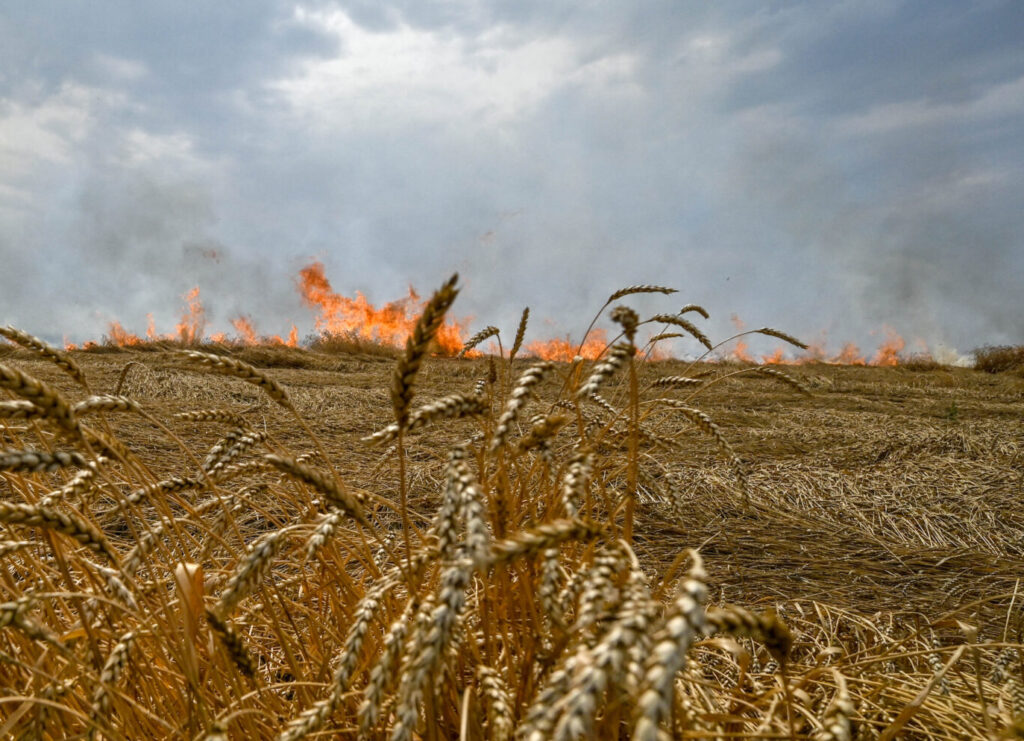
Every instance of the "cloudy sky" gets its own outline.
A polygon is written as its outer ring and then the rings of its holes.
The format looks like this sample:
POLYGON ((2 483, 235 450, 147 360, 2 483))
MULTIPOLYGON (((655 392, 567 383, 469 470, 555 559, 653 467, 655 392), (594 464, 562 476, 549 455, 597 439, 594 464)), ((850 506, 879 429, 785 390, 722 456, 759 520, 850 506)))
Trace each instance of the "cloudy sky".
POLYGON ((421 2, 53 2, 5 2, 0 25, 0 320, 53 339, 99 338, 112 318, 141 333, 151 311, 160 329, 171 330, 186 291, 198 284, 214 328, 245 312, 265 331, 312 330, 312 316, 295 291, 294 275, 311 259, 320 259, 336 289, 382 302, 403 295, 410 282, 426 293, 456 269, 465 287, 455 312, 512 332, 522 306, 532 306, 534 335, 579 331, 610 292, 630 283, 668 284, 681 294, 643 307, 673 311, 691 300, 708 306, 713 336, 730 331, 729 314, 810 337, 875 345, 884 323, 908 336, 967 350, 984 343, 1024 342, 1024 5, 1014 0, 791 2, 421 2))

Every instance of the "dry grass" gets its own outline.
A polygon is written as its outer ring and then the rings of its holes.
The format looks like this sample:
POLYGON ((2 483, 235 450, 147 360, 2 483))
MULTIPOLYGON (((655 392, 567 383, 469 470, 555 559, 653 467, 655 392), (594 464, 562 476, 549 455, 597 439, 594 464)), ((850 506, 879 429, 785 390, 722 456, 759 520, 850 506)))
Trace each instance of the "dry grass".
POLYGON ((974 350, 975 360, 975 368, 991 373, 998 373, 1008 371, 1024 371, 1024 344, 1014 346, 988 346, 974 350))
POLYGON ((0 528, 0 736, 19 738, 301 738, 307 736, 401 738, 990 738, 1022 727, 1021 609, 1024 379, 963 369, 797 367, 769 374, 739 366, 644 363, 625 348, 593 363, 532 366, 526 361, 423 358, 428 326, 396 374, 387 358, 278 348, 218 349, 206 358, 156 351, 54 355, 39 350, 2 350, 8 414, 1 417, 0 528))

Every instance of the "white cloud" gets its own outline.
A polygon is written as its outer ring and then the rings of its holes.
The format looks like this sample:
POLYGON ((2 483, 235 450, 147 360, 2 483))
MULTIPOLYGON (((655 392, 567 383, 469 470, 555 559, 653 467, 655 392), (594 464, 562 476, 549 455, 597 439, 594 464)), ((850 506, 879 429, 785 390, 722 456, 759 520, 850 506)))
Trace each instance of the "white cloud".
POLYGON ((93 62, 97 69, 107 77, 112 80, 120 82, 133 82, 146 77, 149 71, 146 65, 140 61, 97 52, 93 56, 93 62))
POLYGON ((180 173, 209 174, 208 163, 195 153, 192 138, 183 132, 157 133, 121 122, 123 117, 142 109, 119 91, 67 82, 52 93, 24 100, 0 99, 0 209, 9 215, 24 209, 34 210, 34 202, 46 202, 45 194, 57 186, 73 182, 77 175, 95 166, 133 169, 151 167, 180 173))
POLYGON ((358 128, 386 128, 457 121, 480 125, 501 125, 527 117, 555 92, 573 84, 592 89, 628 91, 634 86, 635 58, 623 52, 589 59, 586 43, 563 36, 531 36, 506 25, 494 26, 475 36, 460 36, 447 29, 425 30, 401 23, 380 32, 361 27, 341 10, 321 12, 297 9, 294 22, 313 26, 339 38, 340 55, 331 59, 312 59, 303 63, 297 73, 272 82, 269 87, 286 100, 296 113, 334 131, 358 128))
POLYGON ((1009 82, 992 85, 978 97, 956 103, 944 102, 938 103, 922 98, 875 106, 865 113, 848 116, 837 124, 840 133, 858 136, 882 134, 909 129, 946 125, 975 124, 985 120, 1024 114, 1024 77, 1019 77, 1009 82))
POLYGON ((95 89, 67 82, 56 93, 41 100, 27 102, 4 99, 0 102, 0 178, 7 182, 27 176, 41 163, 65 163, 70 159, 75 145, 83 140, 95 125, 97 108, 109 102, 109 96, 95 89))

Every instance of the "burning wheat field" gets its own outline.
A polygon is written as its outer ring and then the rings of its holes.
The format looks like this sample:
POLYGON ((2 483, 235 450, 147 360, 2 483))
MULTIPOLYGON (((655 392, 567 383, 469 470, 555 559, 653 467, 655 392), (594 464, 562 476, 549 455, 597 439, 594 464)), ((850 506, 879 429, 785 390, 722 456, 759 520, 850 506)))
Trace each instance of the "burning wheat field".
POLYGON ((315 337, 262 338, 243 316, 233 337, 206 336, 197 291, 174 334, 142 337, 113 326, 105 342, 60 350, 16 328, 3 328, 0 355, 0 666, 0 736, 15 738, 150 738, 625 739, 986 739, 1024 736, 1024 547, 1022 541, 1024 374, 1014 348, 979 353, 979 368, 954 367, 889 350, 863 360, 850 348, 831 358, 777 329, 743 330, 721 347, 704 335, 702 306, 644 316, 629 307, 643 293, 673 303, 672 289, 642 285, 616 290, 597 314, 608 329, 570 341, 533 339, 527 310, 517 327, 472 329, 457 317, 457 281, 382 308, 337 295, 315 264, 302 272, 304 297, 319 310, 315 337), (659 347, 677 337, 698 341, 708 353, 680 361, 659 347), (786 348, 754 363, 742 343, 759 334, 786 348), (1005 372, 985 373, 983 360, 1008 359, 1005 372))

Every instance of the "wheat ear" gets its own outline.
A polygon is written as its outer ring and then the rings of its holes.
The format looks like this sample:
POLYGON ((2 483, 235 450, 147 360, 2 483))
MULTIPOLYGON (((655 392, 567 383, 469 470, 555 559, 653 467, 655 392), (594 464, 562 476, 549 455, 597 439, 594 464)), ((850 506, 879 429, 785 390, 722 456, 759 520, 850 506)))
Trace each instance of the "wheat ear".
POLYGON ((855 707, 848 690, 846 680, 839 671, 833 669, 833 676, 836 681, 836 693, 826 710, 822 720, 822 728, 814 737, 814 741, 852 741, 852 734, 851 719, 855 712, 855 707))
POLYGON ((525 307, 523 311, 518 325, 517 330, 513 344, 509 354, 509 362, 511 362, 521 348, 525 337, 525 332, 527 327, 530 311, 529 307, 525 307))
POLYGON ((15 343, 35 352, 58 366, 88 392, 89 388, 84 372, 74 359, 67 353, 56 348, 36 337, 23 331, 10 326, 0 327, 0 335, 15 343))
POLYGON ((531 366, 521 374, 512 390, 504 411, 496 424, 490 445, 491 452, 495 452, 505 444, 515 421, 533 389, 554 366, 550 361, 542 361, 531 366))
POLYGON ((47 384, 26 374, 15 368, 0 363, 0 388, 5 388, 30 401, 43 410, 47 417, 55 421, 61 428, 77 437, 82 436, 81 428, 69 403, 57 392, 47 384))
POLYGON ((276 468, 290 476, 308 484, 326 496, 330 504, 341 510, 365 527, 371 527, 357 498, 338 487, 334 480, 325 473, 311 466, 301 463, 296 460, 272 454, 268 454, 263 458, 276 468))
POLYGON ((607 305, 626 296, 635 294, 646 293, 659 293, 668 295, 677 292, 677 289, 667 287, 652 285, 639 284, 625 287, 616 291, 610 295, 606 302, 607 305))
POLYGON ((455 287, 458 277, 456 273, 437 291, 432 295, 406 343, 405 352, 397 364, 392 378, 391 397, 396 422, 404 429, 408 421, 409 409, 413 395, 415 379, 424 358, 429 351, 432 340, 443 323, 445 315, 459 293, 455 287))
POLYGON ((692 311, 700 314, 705 320, 709 319, 709 313, 702 306, 695 304, 686 304, 679 310, 678 315, 682 315, 692 311))
POLYGON ((209 624, 226 650, 231 661, 246 676, 253 679, 256 675, 257 665, 243 640, 229 623, 222 619, 213 610, 207 609, 205 613, 209 624))
POLYGON ((282 546, 286 529, 271 532, 263 536, 250 547, 247 554, 229 581, 218 599, 215 611, 218 615, 225 617, 230 614, 238 603, 256 589, 265 576, 269 573, 272 560, 282 546))
POLYGON ((476 347, 485 340, 491 337, 498 335, 500 331, 497 327, 491 326, 487 326, 482 330, 473 335, 463 346, 459 352, 457 357, 464 357, 467 352, 476 347))
POLYGON ((662 727, 671 716, 676 673, 685 665, 687 652, 696 638, 705 628, 704 604, 707 598, 706 575, 701 558, 694 550, 689 554, 693 561, 678 598, 667 615, 663 627, 654 635, 654 648, 646 664, 645 674, 637 702, 637 715, 633 738, 639 741, 668 741, 672 737, 662 727))
POLYGON ((72 451, 58 451, 51 453, 43 451, 7 450, 0 453, 0 470, 12 473, 51 473, 61 468, 72 466, 83 467, 87 465, 86 459, 79 453, 72 451))
POLYGON ((587 381, 581 386, 577 393, 577 398, 585 398, 597 393, 598 389, 631 357, 635 354, 636 350, 631 343, 618 343, 611 350, 607 357, 596 365, 587 381))
POLYGON ((30 419, 45 418, 46 414, 44 410, 37 406, 33 402, 26 400, 13 400, 0 402, 0 418, 11 419, 22 419, 26 420, 30 419))
MULTIPOLYGON (((471 395, 456 393, 429 403, 413 411, 409 416, 406 431, 413 431, 443 419, 456 419, 483 414, 486 410, 483 400, 478 393, 471 395)), ((397 438, 400 430, 399 424, 395 422, 369 436, 362 438, 363 442, 373 445, 387 444, 397 438)))
POLYGON ((101 532, 76 514, 55 511, 46 507, 21 503, 0 502, 0 522, 37 527, 60 533, 72 538, 84 546, 107 557, 114 564, 118 564, 118 558, 101 532))
POLYGON ((187 350, 177 352, 189 360, 199 363, 219 374, 234 377, 256 386, 264 391, 273 400, 286 409, 294 411, 290 398, 286 390, 274 380, 247 363, 236 359, 203 352, 187 350))
POLYGON ((795 389, 799 392, 806 395, 811 395, 811 390, 802 382, 790 375, 778 369, 761 365, 755 367, 754 371, 758 373, 779 381, 795 389))
POLYGON ((141 408, 137 402, 125 396, 105 395, 94 395, 76 403, 72 408, 75 415, 80 417, 91 413, 106 412, 141 412, 141 408))
MULTIPOLYGON (((123 674, 128 662, 130 649, 135 639, 135 632, 129 631, 121 636, 108 657, 100 673, 100 683, 93 694, 90 712, 90 720, 95 724, 98 719, 108 713, 110 708, 109 688, 117 683, 123 674)), ((94 736, 97 730, 94 724, 89 733, 90 738, 94 736)))
POLYGON ((709 350, 713 350, 713 345, 705 334, 693 324, 687 320, 677 315, 663 314, 657 314, 647 321, 652 322, 668 324, 679 327, 684 330, 696 339, 709 350))
POLYGON ((776 329, 766 327, 755 330, 756 333, 780 339, 792 345, 804 350, 808 350, 808 345, 807 345, 798 339, 788 334, 776 329))

